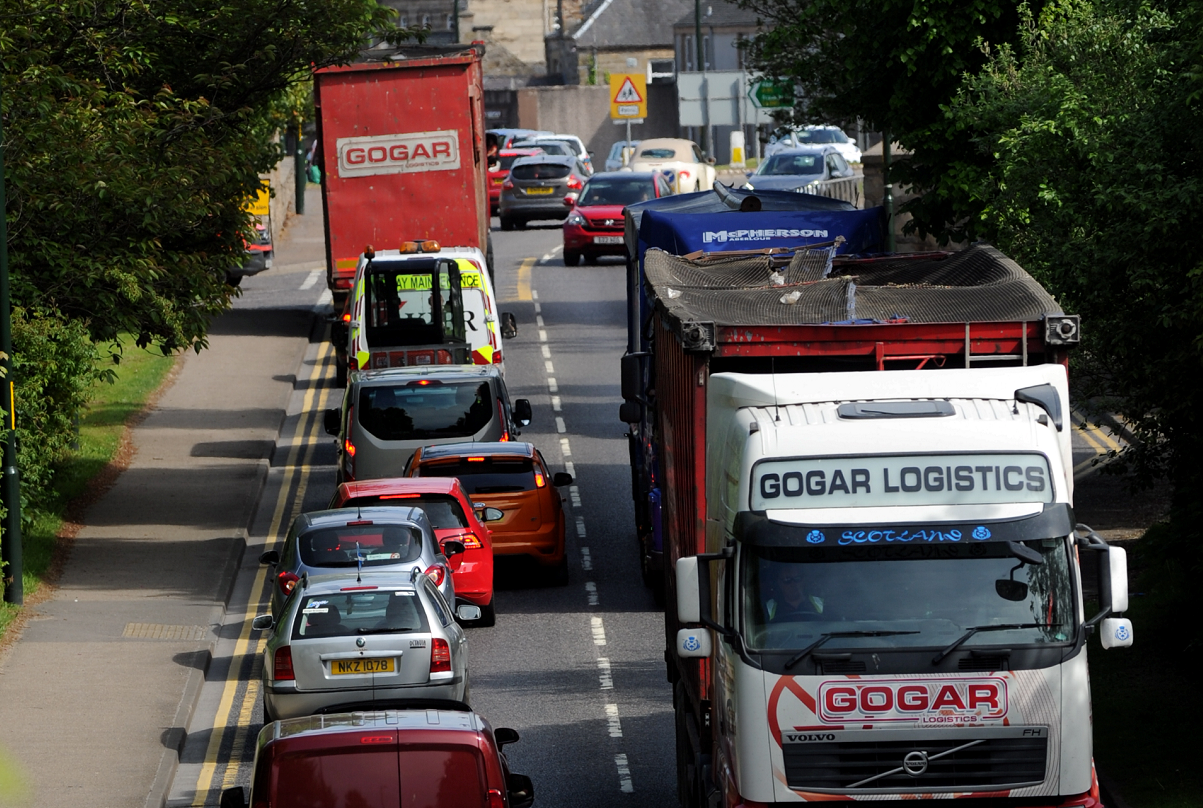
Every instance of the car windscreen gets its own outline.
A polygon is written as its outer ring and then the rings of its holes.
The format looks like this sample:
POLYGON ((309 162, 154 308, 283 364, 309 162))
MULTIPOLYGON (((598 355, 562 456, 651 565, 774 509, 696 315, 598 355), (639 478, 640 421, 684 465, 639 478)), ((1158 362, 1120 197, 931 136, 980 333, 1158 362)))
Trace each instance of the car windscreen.
POLYGON ((558 163, 517 164, 511 171, 512 178, 518 180, 552 180, 566 178, 571 172, 570 166, 558 163))
POLYGON ((452 495, 425 494, 403 494, 357 497, 349 500, 341 507, 348 508, 384 505, 389 506, 419 507, 424 511, 435 529, 455 529, 468 527, 468 522, 459 501, 452 495))
POLYGON ((676 153, 674 149, 668 148, 648 148, 639 151, 639 158, 646 159, 661 159, 670 160, 676 158, 676 153))
POLYGON ((478 433, 490 423, 497 410, 488 382, 473 380, 450 382, 424 379, 397 386, 365 386, 361 388, 356 413, 360 427, 380 440, 421 440, 439 438, 469 437, 478 433))
POLYGON ((628 205, 656 198, 655 189, 652 180, 612 179, 595 179, 588 182, 577 204, 581 207, 604 205, 628 205))
POLYGON ((762 176, 779 176, 812 174, 817 175, 822 174, 824 165, 822 155, 804 154, 806 155, 775 155, 767 159, 759 168, 756 173, 762 176))
MULTIPOLYGON (((364 591, 303 595, 292 629, 292 640, 380 633, 397 633, 424 632, 429 630, 424 609, 415 591, 411 589, 380 589, 364 591)), ((358 585, 351 579, 348 586, 358 585)))
POLYGON ((1042 557, 1042 564, 1021 563, 1002 542, 965 545, 859 547, 773 547, 743 545, 740 552, 743 634, 750 650, 802 650, 826 634, 836 635, 823 648, 945 647, 974 627, 987 626, 965 641, 965 646, 1067 643, 1074 635, 1074 596, 1066 540, 1054 538, 1022 542, 1042 557), (899 632, 892 636, 843 638, 840 632, 899 632), (1005 630, 990 630, 990 624, 1021 627, 1005 630))
POLYGON ((452 461, 442 461, 420 465, 420 476, 433 477, 458 477, 461 485, 467 494, 511 493, 534 490, 538 487, 534 465, 532 459, 516 457, 493 457, 487 456, 480 459, 462 458, 452 461))
POLYGON ((361 558, 364 567, 403 563, 416 560, 422 551, 422 534, 419 528, 409 525, 379 525, 367 524, 316 528, 301 534, 297 539, 302 563, 310 567, 357 567, 361 558))
POLYGON ((801 143, 830 144, 849 142, 847 136, 841 131, 833 129, 818 129, 814 130, 806 130, 796 133, 797 140, 801 143))

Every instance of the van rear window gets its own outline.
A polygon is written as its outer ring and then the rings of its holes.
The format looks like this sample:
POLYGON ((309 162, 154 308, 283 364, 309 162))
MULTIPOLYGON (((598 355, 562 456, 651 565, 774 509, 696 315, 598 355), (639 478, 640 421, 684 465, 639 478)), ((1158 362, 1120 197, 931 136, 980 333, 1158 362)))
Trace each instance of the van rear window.
MULTIPOLYGON (((314 751, 279 755, 274 760, 274 790, 269 805, 293 808, 360 808, 364 806, 401 805, 398 752, 394 744, 390 743, 375 749, 365 745, 358 748, 314 751)), ((254 802, 260 805, 257 792, 254 802)), ((256 777, 256 792, 260 789, 256 777)))
POLYGON ((409 747, 402 745, 400 752, 401 805, 405 808, 483 808, 487 805, 486 776, 483 763, 478 753, 470 749, 450 747, 409 747))
POLYGON ((511 493, 535 490, 536 484, 533 461, 525 458, 499 457, 486 457, 482 460, 471 460, 464 458, 451 462, 440 462, 420 465, 419 476, 434 477, 458 477, 465 492, 469 494, 511 493))
POLYGON ((550 164, 533 164, 519 165, 513 168, 511 173, 513 178, 519 180, 552 180, 566 178, 571 172, 570 166, 551 162, 550 164))
POLYGON ((366 386, 361 388, 356 414, 360 426, 380 440, 422 440, 473 436, 489 424, 498 410, 488 382, 467 381, 457 382, 428 381, 424 379, 399 386, 366 386))

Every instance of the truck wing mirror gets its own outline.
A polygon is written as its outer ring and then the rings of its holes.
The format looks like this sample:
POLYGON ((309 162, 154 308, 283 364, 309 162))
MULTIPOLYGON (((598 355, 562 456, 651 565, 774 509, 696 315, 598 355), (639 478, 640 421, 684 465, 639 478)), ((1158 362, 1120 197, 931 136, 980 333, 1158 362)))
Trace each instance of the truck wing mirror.
POLYGON ((649 354, 642 352, 625 354, 621 359, 621 396, 625 401, 641 402, 645 400, 643 385, 642 360, 649 354))
POLYGON ((1058 432, 1063 431, 1063 422, 1061 400, 1056 388, 1049 384, 1017 389, 1014 394, 1017 401, 1033 404, 1045 410, 1058 432))
POLYGON ((1086 628, 1092 628, 1101 623, 1101 641, 1104 648, 1127 647, 1133 643, 1133 631, 1130 619, 1119 616, 1129 608, 1129 597, 1126 551, 1122 548, 1110 546, 1089 527, 1080 524, 1074 527, 1079 551, 1091 551, 1099 553, 1097 590, 1100 604, 1100 612, 1085 622, 1086 628))
POLYGON ((710 611, 711 599, 711 586, 710 563, 729 560, 733 555, 733 548, 727 548, 719 553, 682 557, 677 560, 675 570, 678 620, 683 623, 700 623, 726 636, 733 635, 731 630, 715 622, 710 611))
POLYGON ((619 416, 620 421, 629 424, 638 424, 642 419, 642 405, 636 401, 625 401, 620 405, 619 416))
POLYGON ((323 421, 325 431, 330 435, 337 436, 341 430, 341 410, 338 408, 325 409, 323 421))

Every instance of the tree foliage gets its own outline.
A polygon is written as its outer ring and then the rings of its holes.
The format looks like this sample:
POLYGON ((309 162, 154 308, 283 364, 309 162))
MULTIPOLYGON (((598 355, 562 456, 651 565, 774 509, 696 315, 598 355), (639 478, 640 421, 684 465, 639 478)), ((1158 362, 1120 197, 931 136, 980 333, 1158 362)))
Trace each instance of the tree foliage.
POLYGON ((967 73, 977 73, 988 59, 976 43, 981 39, 998 45, 1019 39, 1019 0, 968 0, 952 3, 941 0, 739 0, 741 6, 756 11, 767 29, 751 41, 748 52, 756 69, 765 75, 790 80, 799 88, 791 118, 794 123, 847 123, 860 118, 913 153, 912 158, 894 165, 891 178, 922 194, 907 206, 920 230, 960 239, 973 235, 978 213, 964 178, 989 166, 989 158, 970 145, 944 113, 967 73))
POLYGON ((136 334, 141 345, 156 344, 166 351, 203 344, 209 320, 228 306, 230 291, 223 283, 226 268, 241 259, 249 219, 242 206, 279 155, 268 136, 278 121, 280 99, 312 68, 351 60, 370 33, 387 28, 391 13, 372 0, 257 0, 148 3, 144 0, 0 0, 0 74, 6 155, 9 241, 14 301, 84 323, 95 340, 111 341, 120 333, 136 334))
POLYGON ((1074 375, 1085 389, 1121 411, 1138 440, 1122 459, 1144 480, 1167 474, 1174 484, 1177 520, 1197 549, 1203 475, 1198 459, 1203 449, 1203 255, 1198 242, 1198 200, 1203 189, 1203 119, 1197 82, 1190 77, 1198 63, 1199 20, 1190 7, 1123 0, 1062 0, 1025 19, 1019 47, 992 48, 990 62, 967 82, 950 109, 950 118, 991 164, 969 180, 982 232, 1050 286, 1066 309, 1082 314, 1084 346, 1074 375))

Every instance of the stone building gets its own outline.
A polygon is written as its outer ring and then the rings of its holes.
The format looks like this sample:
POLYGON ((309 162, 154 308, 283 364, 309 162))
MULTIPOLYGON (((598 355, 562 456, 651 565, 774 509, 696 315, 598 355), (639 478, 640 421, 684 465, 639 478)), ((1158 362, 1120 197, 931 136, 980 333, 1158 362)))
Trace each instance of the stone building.
POLYGON ((672 24, 692 5, 692 0, 590 0, 580 11, 580 23, 574 26, 567 25, 550 33, 546 39, 546 59, 549 82, 564 84, 605 84, 610 73, 647 72, 650 60, 671 61, 674 56, 672 24))

